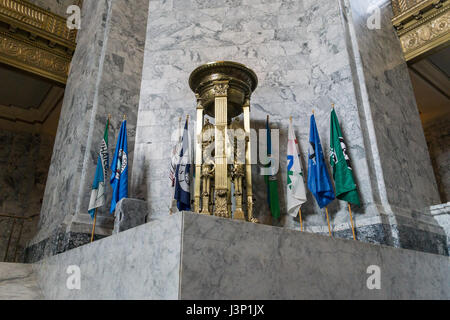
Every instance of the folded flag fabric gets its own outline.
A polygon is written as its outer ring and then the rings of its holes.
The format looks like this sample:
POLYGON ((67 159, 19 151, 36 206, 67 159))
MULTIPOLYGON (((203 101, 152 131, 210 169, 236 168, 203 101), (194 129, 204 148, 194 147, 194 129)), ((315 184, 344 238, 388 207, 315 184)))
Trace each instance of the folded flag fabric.
POLYGON ((104 134, 104 136, 100 148, 95 175, 93 183, 92 188, 88 211, 93 220, 95 216, 95 210, 100 207, 104 206, 106 202, 106 190, 105 186, 106 178, 108 175, 109 165, 108 138, 109 120, 108 118, 104 134))
POLYGON ((126 120, 124 120, 121 126, 113 160, 111 168, 112 174, 110 179, 110 183, 113 189, 112 196, 110 212, 112 213, 115 211, 117 203, 124 198, 128 198, 128 160, 127 139, 127 135, 126 120))
POLYGON ((180 159, 179 156, 181 151, 182 145, 182 138, 183 136, 181 130, 181 124, 179 124, 177 132, 177 141, 172 150, 172 154, 171 159, 169 170, 169 177, 171 181, 171 184, 172 188, 175 188, 175 181, 176 183, 175 175, 177 167, 178 164, 180 159))
POLYGON ((332 168, 336 191, 336 196, 338 199, 346 201, 353 204, 360 205, 360 200, 356 184, 354 180, 353 171, 345 142, 335 110, 333 108, 331 115, 331 122, 330 153, 330 163, 332 168))
POLYGON ((324 208, 335 199, 335 195, 329 174, 327 169, 319 136, 314 115, 312 115, 310 122, 310 136, 309 141, 310 145, 308 167, 308 187, 314 196, 320 208, 324 208))
POLYGON ((182 141, 182 146, 179 157, 179 162, 176 169, 175 176, 175 193, 174 198, 177 202, 177 207, 179 211, 191 211, 190 172, 191 174, 191 149, 190 151, 191 144, 189 140, 188 125, 188 119, 185 125, 182 141))
POLYGON ((267 158, 271 160, 268 165, 266 167, 271 168, 272 174, 264 176, 267 187, 268 195, 268 204, 273 218, 279 219, 281 215, 280 208, 278 190, 278 183, 274 168, 272 168, 273 161, 271 159, 272 155, 272 150, 271 131, 269 123, 269 119, 268 118, 266 123, 267 137, 267 158))
POLYGON ((292 123, 290 123, 289 128, 288 138, 287 155, 287 210, 289 215, 296 217, 302 204, 307 201, 306 190, 304 181, 304 177, 300 156, 298 142, 296 138, 295 133, 293 129, 292 123))

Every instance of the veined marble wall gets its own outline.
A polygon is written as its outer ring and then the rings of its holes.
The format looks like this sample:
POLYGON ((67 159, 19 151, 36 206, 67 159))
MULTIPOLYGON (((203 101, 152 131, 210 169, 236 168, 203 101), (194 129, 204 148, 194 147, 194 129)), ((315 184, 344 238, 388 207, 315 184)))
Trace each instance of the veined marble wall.
MULTIPOLYGON (((350 141, 350 153, 354 161, 359 181, 367 180, 368 173, 363 144, 358 122, 356 102, 346 46, 338 1, 220 1, 210 2, 188 1, 150 1, 150 8, 141 97, 135 153, 137 157, 133 171, 133 191, 135 196, 148 200, 151 212, 155 215, 166 213, 170 204, 170 195, 166 192, 169 185, 167 171, 171 147, 170 134, 178 126, 178 118, 186 114, 195 115, 195 98, 187 83, 190 73, 200 64, 217 60, 231 60, 246 64, 256 72, 260 81, 259 87, 253 95, 251 120, 253 129, 264 129, 267 114, 271 115, 271 127, 280 129, 280 156, 285 155, 289 116, 293 116, 296 133, 300 143, 305 168, 307 164, 307 156, 310 113, 315 109, 319 128, 324 146, 328 146, 331 104, 336 103, 341 120, 350 141)), ((254 191, 256 195, 256 213, 266 223, 270 223, 266 202, 266 189, 255 186, 265 184, 258 167, 254 166, 254 191)), ((307 224, 325 232, 326 219, 310 196, 303 210, 307 224)), ((338 224, 348 220, 348 214, 343 205, 335 203, 332 210, 334 221, 338 224)), ((279 174, 282 211, 286 208, 284 194, 286 162, 282 156, 279 174)), ((373 204, 370 190, 361 183, 361 191, 366 209, 373 204)), ((300 224, 285 216, 282 223, 298 228, 300 224)), ((376 210, 365 209, 367 216, 374 215, 376 210)))
MULTIPOLYGON (((39 214, 49 167, 54 138, 44 134, 33 134, 0 130, 0 214, 27 217, 39 214)), ((12 262, 16 258, 17 263, 23 261, 24 249, 27 243, 37 231, 38 216, 31 221, 17 220, 15 224, 11 218, 0 218, 0 262, 4 259, 10 234, 13 230, 10 246, 6 260, 12 262), (20 229, 23 222, 22 234, 19 240, 20 229)))
MULTIPOLYGON (((216 60, 232 60, 246 64, 257 73, 260 83, 253 96, 251 117, 253 129, 264 128, 266 114, 271 115, 271 128, 279 128, 281 164, 279 175, 282 211, 285 211, 286 164, 284 160, 289 116, 293 116, 296 133, 299 140, 304 168, 307 167, 309 116, 314 108, 326 157, 328 160, 330 104, 335 103, 352 161, 363 204, 361 208, 354 208, 359 240, 411 247, 418 244, 406 243, 398 244, 397 224, 406 223, 410 226, 436 234, 440 247, 445 237, 430 216, 420 215, 421 210, 438 201, 437 191, 411 86, 401 50, 390 20, 392 15, 391 8, 385 4, 381 11, 382 27, 378 31, 368 30, 366 22, 371 13, 366 11, 370 1, 321 0, 317 1, 260 0, 212 1, 151 0, 150 7, 135 152, 136 157, 132 177, 132 196, 148 201, 154 219, 167 214, 171 201, 168 174, 170 151, 172 147, 171 134, 178 126, 178 117, 195 113, 195 98, 188 85, 189 74, 199 65, 216 60), (400 213, 407 218, 399 222, 394 218, 400 213)), ((326 218, 310 194, 303 210, 307 231, 327 233, 326 218)), ((351 237, 348 212, 345 203, 336 201, 329 207, 335 236, 351 237)), ((266 201, 266 190, 263 179, 255 165, 253 178, 256 197, 255 212, 264 223, 272 224, 266 201)), ((279 225, 299 229, 298 220, 285 216, 279 225)), ((430 252, 438 249, 424 248, 430 252)))
MULTIPOLYGON (((90 239, 89 235, 91 227, 87 212, 91 188, 97 162, 98 153, 108 114, 112 115, 109 137, 111 159, 114 151, 123 115, 127 116, 129 159, 129 167, 133 162, 134 142, 144 45, 148 4, 147 0, 128 1, 124 0, 88 0, 83 2, 82 19, 82 28, 78 33, 77 45, 68 81, 44 198, 39 226, 39 232, 32 242, 32 250, 50 254, 85 243, 90 239), (85 228, 79 227, 75 230, 71 229, 72 221, 86 220, 85 228)), ((107 220, 110 216, 107 208, 99 210, 99 215, 107 220)), ((110 202, 110 187, 108 201, 110 202)))
POLYGON ((411 83, 398 39, 391 25, 392 9, 389 0, 378 2, 380 27, 370 30, 367 26, 367 19, 375 13, 370 1, 343 0, 342 4, 349 17, 348 21, 350 58, 355 74, 355 90, 359 100, 359 114, 366 143, 374 197, 380 205, 380 214, 390 225, 393 245, 408 248, 420 248, 440 254, 445 247, 445 234, 432 218, 428 209, 431 205, 440 203, 437 187, 411 83), (431 250, 431 245, 441 249, 437 251, 431 250))
POLYGON ((425 129, 425 133, 432 161, 434 172, 438 183, 439 191, 442 203, 450 202, 450 112, 443 117, 427 123, 424 125, 425 129))

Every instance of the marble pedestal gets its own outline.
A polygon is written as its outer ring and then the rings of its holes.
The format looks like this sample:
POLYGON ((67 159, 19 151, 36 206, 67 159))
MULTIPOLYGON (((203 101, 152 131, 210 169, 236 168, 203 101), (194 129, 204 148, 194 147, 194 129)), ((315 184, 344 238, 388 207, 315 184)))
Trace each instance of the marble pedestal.
POLYGON ((130 199, 122 199, 117 205, 115 213, 116 217, 114 224, 113 234, 117 234, 124 231, 137 227, 146 223, 147 221, 148 210, 147 209, 147 202, 141 200, 135 199, 130 199))
POLYGON ((304 299, 450 299, 450 259, 444 256, 353 241, 273 227, 188 213, 182 213, 170 216, 46 259, 33 266, 46 299, 304 299), (66 286, 68 276, 67 267, 76 265, 80 268, 81 290, 69 290, 66 286), (379 266, 381 290, 370 290, 367 286, 368 279, 371 275, 366 272, 370 266, 379 266))
POLYGON ((450 251, 450 202, 447 203, 438 205, 430 207, 430 210, 431 214, 443 229, 447 236, 447 245, 449 253, 450 251))

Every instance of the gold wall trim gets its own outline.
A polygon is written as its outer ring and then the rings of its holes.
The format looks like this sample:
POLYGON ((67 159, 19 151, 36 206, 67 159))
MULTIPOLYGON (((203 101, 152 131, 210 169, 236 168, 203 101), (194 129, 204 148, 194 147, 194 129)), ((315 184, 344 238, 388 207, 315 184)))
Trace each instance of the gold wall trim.
POLYGON ((61 83, 66 83, 71 60, 69 57, 60 55, 36 43, 15 37, 13 35, 0 31, 0 62, 2 62, 26 71, 34 73, 61 83))
POLYGON ((421 11, 425 10, 434 4, 439 2, 439 0, 392 0, 392 6, 394 14, 393 22, 394 26, 402 24, 401 23, 419 16, 421 11))
MULTIPOLYGON (((450 43, 450 1, 446 0, 426 0, 424 1, 419 1, 414 7, 408 8, 392 20, 400 39, 402 49, 404 53, 406 61, 410 61, 418 59, 443 47, 450 43)), ((393 10, 395 7, 394 3, 402 2, 402 0, 393 0, 393 10)))
POLYGON ((74 50, 76 46, 76 40, 77 30, 71 30, 67 28, 66 18, 57 15, 36 6, 24 0, 0 0, 0 62, 41 76, 64 84, 66 83, 74 50))
POLYGON ((67 29, 66 18, 59 16, 23 0, 0 0, 0 20, 14 26, 52 41, 68 48, 75 49, 76 34, 77 34, 76 30, 67 29))

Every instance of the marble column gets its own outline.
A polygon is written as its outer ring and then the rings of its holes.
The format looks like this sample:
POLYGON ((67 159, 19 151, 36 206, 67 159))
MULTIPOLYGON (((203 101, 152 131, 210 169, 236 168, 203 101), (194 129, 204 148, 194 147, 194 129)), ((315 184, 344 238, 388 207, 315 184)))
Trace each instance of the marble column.
MULTIPOLYGON (((28 247, 28 261, 35 261, 47 255, 55 254, 89 242, 92 222, 87 212, 92 182, 94 177, 100 143, 108 114, 112 115, 109 137, 110 153, 112 158, 123 114, 127 116, 129 159, 129 166, 132 168, 135 131, 136 126, 148 7, 148 0, 129 1, 125 0, 83 1, 81 28, 78 33, 77 44, 68 81, 45 192, 38 232, 28 247)), ((113 226, 113 217, 108 213, 109 205, 99 211, 97 236, 101 237, 111 234, 113 226)))
MULTIPOLYGON (((388 0, 379 2, 381 29, 369 30, 366 20, 374 13, 369 10, 370 1, 344 0, 291 1, 285 0, 188 1, 180 0, 167 1, 155 0, 150 2, 150 6, 139 111, 131 192, 133 196, 148 201, 152 218, 157 219, 168 214, 171 203, 170 185, 167 170, 174 141, 170 141, 179 117, 188 114, 195 116, 195 98, 188 85, 189 74, 198 66, 209 61, 230 60, 246 64, 257 73, 260 83, 253 96, 251 112, 251 127, 256 130, 264 128, 266 116, 270 114, 272 129, 280 129, 280 155, 286 155, 289 116, 293 117, 296 134, 300 144, 303 166, 307 167, 309 116, 314 108, 326 158, 329 158, 329 129, 331 105, 335 105, 347 143, 362 201, 362 207, 353 207, 358 240, 443 254, 447 254, 446 235, 429 213, 428 207, 440 201, 411 84, 399 42, 391 23, 392 9, 388 0)), ((263 177, 259 173, 259 165, 252 169, 255 200, 254 211, 260 222, 300 230, 299 221, 285 214, 280 221, 273 222, 268 211, 263 177)), ((308 193, 308 201, 303 207, 304 221, 307 232, 328 234, 326 216, 308 193)), ((352 238, 347 203, 336 201, 329 207, 334 237, 352 238)), ((279 173, 281 210, 286 212, 286 163, 282 157, 279 173)))

